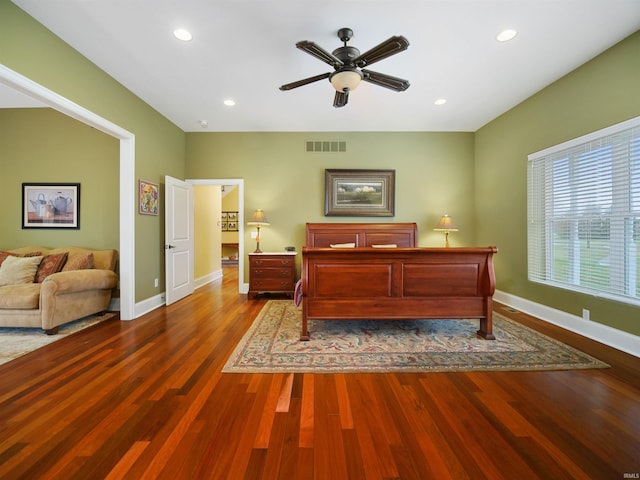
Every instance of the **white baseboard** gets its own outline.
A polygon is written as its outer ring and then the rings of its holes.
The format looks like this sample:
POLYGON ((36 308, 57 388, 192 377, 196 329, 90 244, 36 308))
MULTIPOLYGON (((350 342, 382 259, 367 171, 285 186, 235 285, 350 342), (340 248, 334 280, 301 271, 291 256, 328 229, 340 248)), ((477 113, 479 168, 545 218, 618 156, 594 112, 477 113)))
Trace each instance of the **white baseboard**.
POLYGON ((140 302, 137 302, 134 306, 134 316, 132 320, 152 311, 153 310, 162 306, 165 304, 165 294, 161 293, 152 297, 150 297, 140 302))
MULTIPOLYGON (((162 293, 149 298, 135 304, 134 309, 134 319, 152 311, 153 310, 166 304, 166 298, 164 293, 162 293)), ((222 270, 217 271, 205 276, 194 280, 194 289, 200 288, 208 284, 222 279, 222 270)))
POLYGON ((497 301, 540 319, 604 344, 640 358, 640 337, 593 321, 586 320, 581 317, 540 304, 500 291, 496 291, 493 298, 497 301))
POLYGON ((223 271, 220 269, 207 275, 194 280, 195 289, 200 288, 210 283, 221 280, 223 276, 223 271))

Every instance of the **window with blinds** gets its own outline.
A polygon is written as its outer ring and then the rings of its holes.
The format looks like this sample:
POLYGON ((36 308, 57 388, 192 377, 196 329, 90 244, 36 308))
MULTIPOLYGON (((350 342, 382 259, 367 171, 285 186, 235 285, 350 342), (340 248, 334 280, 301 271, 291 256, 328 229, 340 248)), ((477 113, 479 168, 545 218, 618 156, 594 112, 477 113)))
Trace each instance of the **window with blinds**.
POLYGON ((640 116, 636 118, 531 155, 528 164, 528 275, 530 281, 613 299, 633 304, 640 305, 640 162, 640 116))

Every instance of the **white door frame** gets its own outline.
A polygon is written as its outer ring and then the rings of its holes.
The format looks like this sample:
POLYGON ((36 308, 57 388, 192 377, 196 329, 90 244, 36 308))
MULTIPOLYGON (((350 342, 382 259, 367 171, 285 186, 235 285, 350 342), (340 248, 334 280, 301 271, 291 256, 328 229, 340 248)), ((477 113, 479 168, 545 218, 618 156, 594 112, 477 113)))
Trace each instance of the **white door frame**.
POLYGON ((203 185, 232 185, 237 186, 238 190, 238 271, 238 293, 246 294, 248 291, 248 284, 245 284, 244 279, 244 192, 244 179, 186 179, 185 181, 194 185, 202 186, 203 185))

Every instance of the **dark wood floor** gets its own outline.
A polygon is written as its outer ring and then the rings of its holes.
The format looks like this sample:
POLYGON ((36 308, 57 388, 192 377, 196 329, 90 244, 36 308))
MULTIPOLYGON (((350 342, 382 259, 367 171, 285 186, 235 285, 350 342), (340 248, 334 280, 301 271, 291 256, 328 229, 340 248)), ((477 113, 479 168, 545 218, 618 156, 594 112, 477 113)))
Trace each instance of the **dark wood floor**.
POLYGON ((235 269, 226 268, 224 283, 201 288, 192 296, 166 308, 160 308, 132 322, 106 321, 0 367, 0 479, 53 479, 331 479, 634 479, 640 472, 640 360, 523 315, 496 307, 500 312, 608 362, 611 369, 534 372, 387 374, 221 374, 226 359, 267 300, 238 295, 235 269))

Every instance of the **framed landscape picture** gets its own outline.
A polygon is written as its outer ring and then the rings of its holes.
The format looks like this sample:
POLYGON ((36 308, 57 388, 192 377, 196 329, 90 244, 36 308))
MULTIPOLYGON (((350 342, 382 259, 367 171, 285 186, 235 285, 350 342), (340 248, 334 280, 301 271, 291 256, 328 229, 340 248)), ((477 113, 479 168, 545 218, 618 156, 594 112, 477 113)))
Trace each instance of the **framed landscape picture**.
POLYGON ((375 170, 325 169, 325 216, 395 216, 395 170, 375 170))

